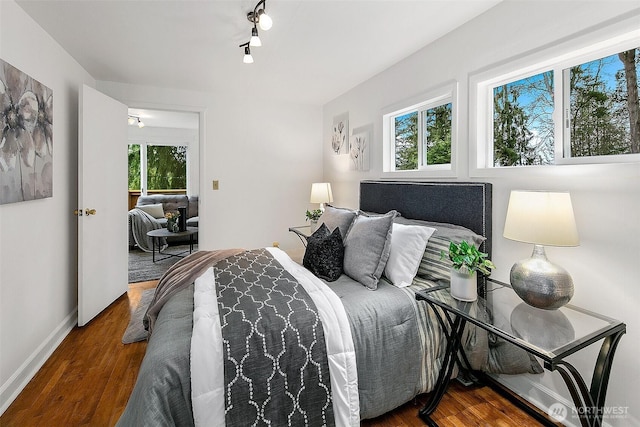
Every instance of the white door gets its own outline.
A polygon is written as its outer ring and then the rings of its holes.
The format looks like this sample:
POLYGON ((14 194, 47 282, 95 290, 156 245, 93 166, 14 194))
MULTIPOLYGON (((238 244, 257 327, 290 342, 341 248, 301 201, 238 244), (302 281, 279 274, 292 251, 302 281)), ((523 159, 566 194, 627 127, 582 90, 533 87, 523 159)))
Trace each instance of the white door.
POLYGON ((127 132, 127 106, 83 84, 80 92, 79 109, 78 192, 78 325, 82 327, 128 289, 128 246, 127 191, 128 187, 127 132))

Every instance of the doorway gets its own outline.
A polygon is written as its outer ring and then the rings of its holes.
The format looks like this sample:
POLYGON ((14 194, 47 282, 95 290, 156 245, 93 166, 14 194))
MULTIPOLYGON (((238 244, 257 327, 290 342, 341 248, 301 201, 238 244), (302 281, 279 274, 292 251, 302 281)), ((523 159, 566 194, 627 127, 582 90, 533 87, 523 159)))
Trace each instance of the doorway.
MULTIPOLYGON (((166 227, 167 220, 165 215, 178 214, 177 207, 187 206, 187 225, 193 227, 198 225, 198 216, 200 137, 199 127, 200 113, 194 112, 128 108, 128 147, 129 259, 129 283, 144 282, 157 279, 172 265, 181 258, 177 256, 156 255, 156 262, 153 262, 153 245, 157 242, 144 239, 149 227, 166 227), (139 221, 132 225, 140 214, 134 209, 141 209, 154 218, 157 224, 147 224, 143 231, 139 221)), ((166 239, 168 246, 164 250, 165 254, 182 255, 188 253, 186 247, 190 247, 188 238, 184 241, 177 236, 166 239)))

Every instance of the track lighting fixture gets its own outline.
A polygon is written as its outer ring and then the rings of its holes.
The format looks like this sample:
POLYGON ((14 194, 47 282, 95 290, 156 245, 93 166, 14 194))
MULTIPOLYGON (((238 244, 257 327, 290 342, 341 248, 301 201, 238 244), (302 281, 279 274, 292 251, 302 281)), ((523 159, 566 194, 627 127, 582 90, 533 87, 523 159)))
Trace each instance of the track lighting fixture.
POLYGON ((245 54, 243 60, 244 63, 253 63, 253 58, 250 52, 250 47, 259 47, 263 45, 259 37, 257 26, 266 31, 270 29, 273 23, 271 18, 267 14, 265 10, 266 8, 266 0, 260 0, 256 5, 253 11, 247 14, 247 18, 253 25, 251 32, 251 37, 249 42, 239 45, 241 47, 245 47, 245 54))
POLYGON ((137 123, 138 128, 142 128, 146 125, 141 121, 140 117, 136 116, 128 115, 128 120, 127 120, 129 125, 133 125, 137 123))
POLYGON ((273 22, 269 15, 268 16, 265 10, 266 8, 266 0, 261 0, 256 5, 253 12, 249 12, 247 15, 248 20, 253 23, 259 25, 261 29, 265 31, 269 30, 272 26, 273 22), (261 6, 262 4, 262 8, 258 8, 261 6))
POLYGON ((239 45, 239 47, 244 47, 244 55, 243 62, 247 64, 253 63, 254 61, 250 51, 250 42, 246 42, 246 43, 239 45))

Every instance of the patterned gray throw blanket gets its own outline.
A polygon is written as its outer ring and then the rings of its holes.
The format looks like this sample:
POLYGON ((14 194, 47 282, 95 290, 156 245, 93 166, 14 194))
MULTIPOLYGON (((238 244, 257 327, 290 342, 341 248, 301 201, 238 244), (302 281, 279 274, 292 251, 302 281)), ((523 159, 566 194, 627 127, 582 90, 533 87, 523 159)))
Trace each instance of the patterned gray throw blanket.
POLYGON ((225 418, 227 426, 264 425, 317 426, 334 424, 329 373, 323 329, 314 302, 302 287, 265 249, 244 252, 219 261, 215 269, 224 351, 224 380, 226 385, 225 406, 225 418))

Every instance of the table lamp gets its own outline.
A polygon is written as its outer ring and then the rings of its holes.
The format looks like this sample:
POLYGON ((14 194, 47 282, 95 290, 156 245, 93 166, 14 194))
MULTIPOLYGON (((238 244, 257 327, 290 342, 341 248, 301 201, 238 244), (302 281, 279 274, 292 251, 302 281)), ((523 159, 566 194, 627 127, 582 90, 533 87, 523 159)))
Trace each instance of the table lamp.
POLYGON ((534 307, 551 310, 556 309, 566 304, 573 297, 574 287, 570 274, 563 268, 549 261, 546 256, 544 245, 557 246, 579 246, 579 240, 569 192, 521 191, 513 190, 510 195, 503 236, 512 240, 535 244, 531 258, 519 261, 511 268, 510 281, 514 290, 523 301, 534 307))
POLYGON ((324 204, 327 203, 333 202, 332 192, 330 183, 313 183, 312 186, 310 199, 310 203, 320 203, 320 210, 324 213, 324 204))

